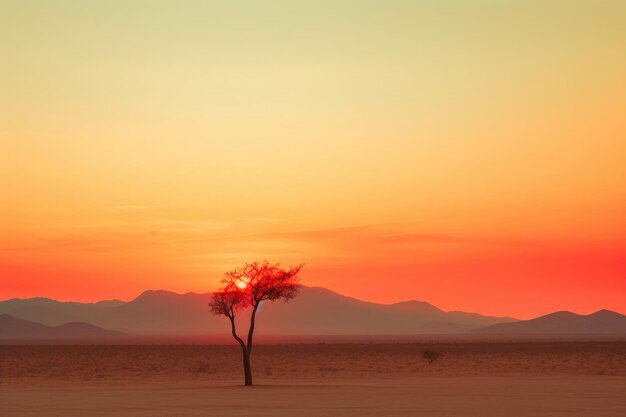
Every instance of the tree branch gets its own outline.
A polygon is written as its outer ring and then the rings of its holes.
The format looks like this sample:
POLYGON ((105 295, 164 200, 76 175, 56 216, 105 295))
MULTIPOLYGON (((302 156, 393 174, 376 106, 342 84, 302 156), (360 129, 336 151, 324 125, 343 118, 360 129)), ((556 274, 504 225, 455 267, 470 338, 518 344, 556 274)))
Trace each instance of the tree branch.
POLYGON ((246 350, 245 342, 237 335, 235 322, 235 318, 234 313, 231 312, 231 314, 226 314, 229 319, 231 323, 231 331, 232 335, 237 342, 239 343, 242 348, 242 349, 246 350))
POLYGON ((248 354, 250 354, 252 350, 253 342, 253 335, 255 327, 255 318, 259 303, 256 303, 253 308, 253 309, 250 320, 250 325, 248 333, 247 346, 247 350, 248 354))

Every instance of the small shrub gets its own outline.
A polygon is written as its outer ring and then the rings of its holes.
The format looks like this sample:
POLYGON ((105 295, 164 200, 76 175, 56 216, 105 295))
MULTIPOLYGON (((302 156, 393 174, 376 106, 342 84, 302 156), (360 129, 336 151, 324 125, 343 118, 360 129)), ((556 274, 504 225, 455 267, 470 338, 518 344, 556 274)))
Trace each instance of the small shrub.
POLYGON ((431 364, 442 356, 442 353, 438 351, 430 350, 426 350, 422 352, 422 357, 427 360, 431 364))

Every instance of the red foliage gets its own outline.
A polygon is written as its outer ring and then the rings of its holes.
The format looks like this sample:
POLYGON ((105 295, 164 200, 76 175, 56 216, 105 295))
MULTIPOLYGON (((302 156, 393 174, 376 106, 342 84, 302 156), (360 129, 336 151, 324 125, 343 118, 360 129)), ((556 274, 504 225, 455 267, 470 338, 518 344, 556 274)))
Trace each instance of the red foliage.
POLYGON ((274 301, 280 299, 288 300, 296 296, 300 287, 298 275, 303 265, 282 269, 279 264, 271 264, 267 261, 261 262, 246 263, 244 266, 225 273, 225 279, 221 281, 224 285, 222 289, 214 294, 214 298, 211 304, 212 313, 230 316, 234 311, 251 306, 255 307, 265 300, 274 301))
POLYGON ((222 314, 234 319, 234 314, 236 310, 245 307, 245 301, 244 294, 240 291, 235 291, 223 290, 213 294, 212 302, 209 305, 213 314, 222 314))
POLYGON ((272 264, 266 261, 261 263, 257 262, 247 263, 242 267, 226 273, 222 289, 214 294, 212 301, 209 305, 213 313, 227 316, 230 320, 232 336, 239 344, 242 350, 245 381, 245 385, 252 385, 252 373, 250 361, 250 355, 252 351, 256 312, 260 303, 266 300, 273 301, 280 299, 287 301, 297 295, 300 286, 298 275, 303 265, 282 269, 279 264, 272 264), (248 307, 253 306, 248 332, 247 341, 243 339, 238 335, 235 322, 235 311, 248 307))

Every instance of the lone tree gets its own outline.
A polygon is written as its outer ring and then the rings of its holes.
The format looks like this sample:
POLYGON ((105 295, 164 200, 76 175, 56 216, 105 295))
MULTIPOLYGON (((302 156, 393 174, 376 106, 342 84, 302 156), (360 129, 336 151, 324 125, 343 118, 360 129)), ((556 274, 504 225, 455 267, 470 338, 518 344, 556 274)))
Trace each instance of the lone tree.
POLYGON ((255 328, 255 320, 259 305, 266 300, 273 302, 280 299, 287 301, 297 295, 300 287, 298 274, 303 265, 282 269, 279 264, 273 264, 266 261, 245 264, 241 267, 226 273, 222 289, 214 294, 212 300, 209 304, 212 313, 226 316, 230 320, 232 336, 242 348, 245 385, 252 385, 252 374, 250 358, 253 345, 253 336, 255 328), (237 333, 235 319, 236 313, 252 306, 249 329, 246 342, 237 333))

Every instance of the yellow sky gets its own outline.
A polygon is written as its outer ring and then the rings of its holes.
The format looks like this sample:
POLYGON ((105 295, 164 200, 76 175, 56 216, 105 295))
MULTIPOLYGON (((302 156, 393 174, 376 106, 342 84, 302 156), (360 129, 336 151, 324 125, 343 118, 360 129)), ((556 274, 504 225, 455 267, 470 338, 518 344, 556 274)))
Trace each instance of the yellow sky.
MULTIPOLYGON (((385 291, 383 278, 368 277, 367 292, 343 281, 341 275, 356 274, 358 264, 371 257, 371 248, 338 245, 346 235, 345 228, 380 225, 365 237, 347 228, 350 241, 400 234, 451 236, 498 242, 549 242, 555 248, 589 248, 620 260, 626 229, 626 53, 625 4, 621 2, 355 2, 127 2, 6 2, 0 21, 0 47, 4 63, 0 68, 0 233, 2 296, 48 293, 52 287, 64 297, 128 296, 142 288, 159 286, 181 290, 213 289, 222 269, 258 257, 310 264, 309 280, 359 295, 389 301, 401 295, 385 291), (284 240, 275 234, 326 231, 337 238, 331 246, 317 236, 284 240), (90 282, 105 275, 122 289, 90 282)), ((392 270, 428 254, 456 261, 473 252, 449 247, 433 251, 412 245, 400 259, 379 259, 392 270)), ((419 277, 404 271, 414 297, 424 299, 419 277)), ((606 283, 621 274, 605 264, 606 283)), ((445 305, 444 292, 426 294, 445 305)), ((496 259, 496 250, 474 256, 496 259)), ((438 279, 456 282, 453 272, 438 279)))

